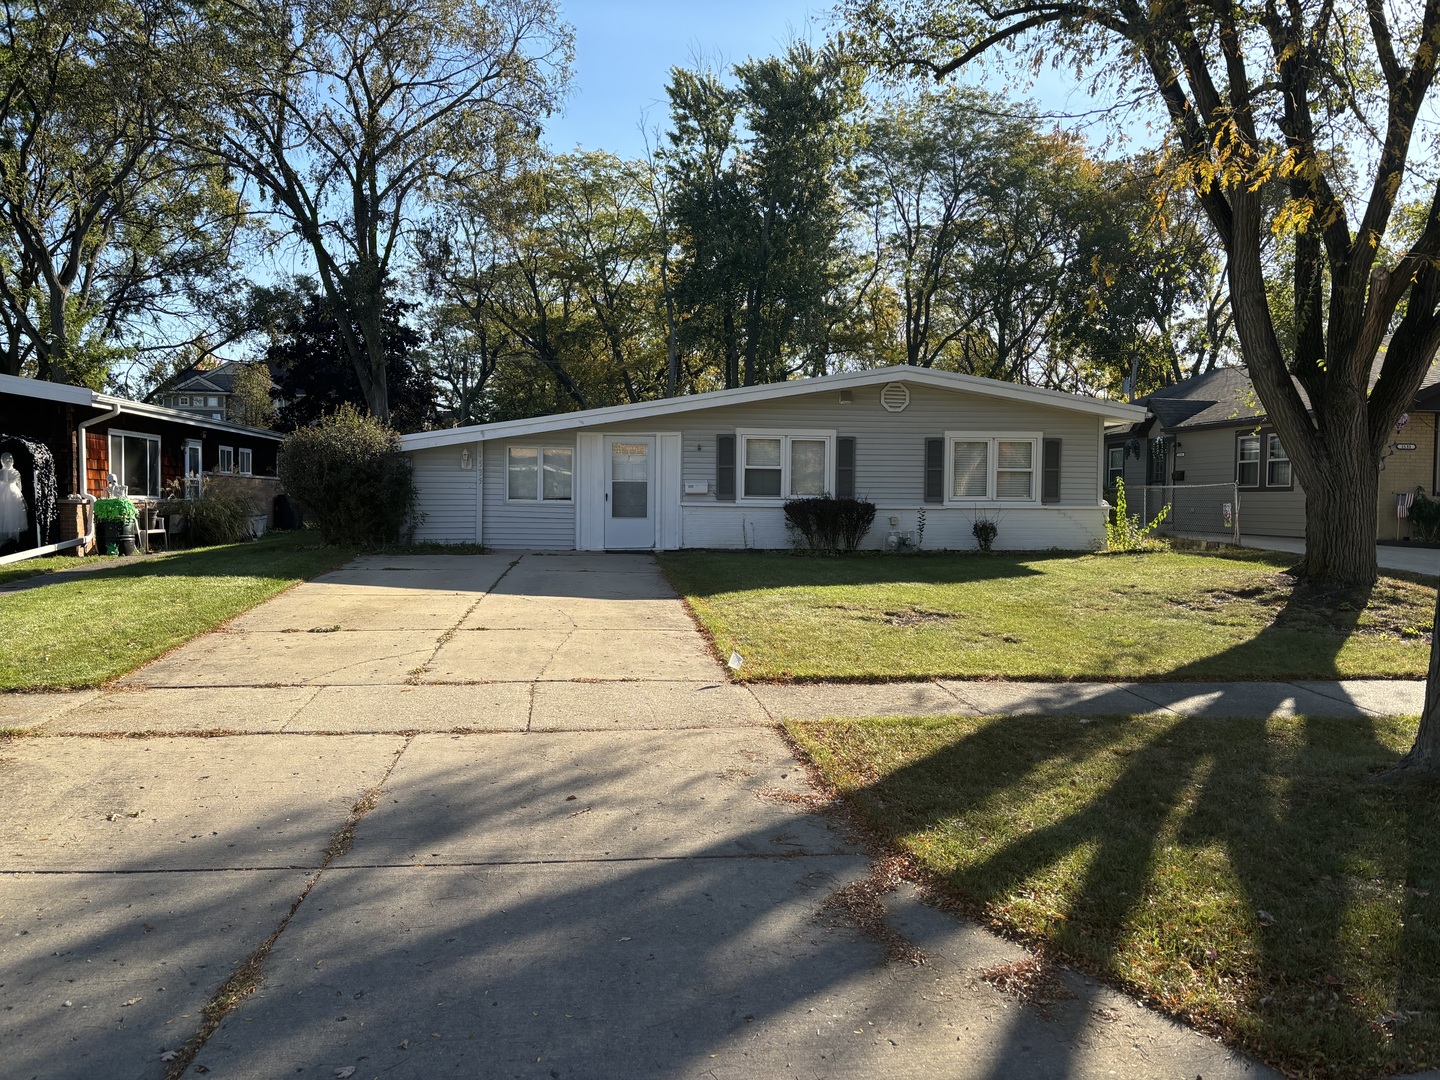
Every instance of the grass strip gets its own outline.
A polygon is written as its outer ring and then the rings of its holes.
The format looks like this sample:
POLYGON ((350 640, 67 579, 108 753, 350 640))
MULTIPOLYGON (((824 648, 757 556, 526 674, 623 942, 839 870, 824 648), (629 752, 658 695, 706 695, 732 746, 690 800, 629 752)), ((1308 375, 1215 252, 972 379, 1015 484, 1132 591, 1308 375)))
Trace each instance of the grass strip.
POLYGON ((352 549, 319 546, 313 533, 272 534, 258 541, 182 551, 88 573, 59 575, 42 585, 0 597, 0 637, 7 645, 0 653, 0 690, 56 690, 95 687, 134 669, 306 579, 332 569, 355 556, 352 549))
POLYGON ((1440 790, 1422 786, 1395 787, 1368 782, 1372 771, 1395 760, 1412 741, 1416 722, 1403 719, 1211 719, 1143 717, 1041 719, 889 718, 788 723, 787 732, 853 812, 883 840, 908 856, 954 903, 991 926, 1116 983, 1168 1013, 1227 1039, 1293 1076, 1364 1077, 1440 1066, 1440 790))
POLYGON ((744 658, 739 681, 919 679, 923 678, 1100 679, 1317 679, 1422 676, 1426 669, 1435 598, 1433 582, 1396 574, 1383 577, 1372 589, 1336 591, 1305 585, 1286 571, 1294 557, 1239 549, 1222 554, 1177 551, 1120 556, 1050 552, 942 553, 909 556, 863 555, 829 558, 778 552, 673 552, 660 556, 666 574, 688 602, 723 657, 735 648, 744 658))

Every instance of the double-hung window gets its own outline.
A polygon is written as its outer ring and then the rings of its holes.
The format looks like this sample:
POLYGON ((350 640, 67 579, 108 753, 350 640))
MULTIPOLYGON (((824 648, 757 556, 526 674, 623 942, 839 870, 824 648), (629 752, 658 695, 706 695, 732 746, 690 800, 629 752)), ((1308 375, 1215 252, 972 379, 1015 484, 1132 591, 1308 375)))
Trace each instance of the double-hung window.
POLYGON ((1112 446, 1107 449, 1107 486, 1114 487, 1118 479, 1123 479, 1124 471, 1124 458, 1125 450, 1124 446, 1112 446))
POLYGON ((223 474, 230 474, 234 472, 234 448, 227 446, 219 446, 217 453, 217 472, 223 474))
POLYGON ((1260 471, 1261 441, 1259 435, 1241 435, 1237 441, 1237 460, 1236 483, 1243 488, 1254 488, 1260 486, 1260 471))
POLYGON ((1271 433, 1266 436, 1267 450, 1267 463, 1266 486, 1276 488, 1288 488, 1292 486, 1292 466, 1278 435, 1271 433))
POLYGON ((240 448, 237 455, 238 465, 238 474, 244 476, 250 476, 253 472, 253 451, 249 448, 240 448))
POLYGON ((109 471, 115 475, 119 483, 127 487, 129 496, 159 497, 161 493, 160 436, 111 430, 108 437, 109 459, 109 471))
POLYGON ((1039 487, 1037 473, 1040 436, 1036 434, 986 434, 951 433, 947 435, 948 502, 990 501, 1014 503, 1038 501, 1039 487))
POLYGON ((834 432, 794 433, 737 431, 742 474, 741 497, 748 500, 777 499, 822 496, 834 491, 835 437, 834 432))
POLYGON ((573 478, 574 450, 568 447, 512 447, 507 450, 507 500, 514 501, 567 502, 573 499, 573 478))

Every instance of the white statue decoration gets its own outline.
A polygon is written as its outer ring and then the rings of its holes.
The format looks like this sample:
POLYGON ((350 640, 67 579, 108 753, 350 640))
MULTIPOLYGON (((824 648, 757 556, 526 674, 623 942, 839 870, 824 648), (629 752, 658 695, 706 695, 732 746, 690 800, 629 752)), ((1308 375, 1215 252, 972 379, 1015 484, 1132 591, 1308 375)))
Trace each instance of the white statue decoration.
POLYGON ((28 525, 28 515, 23 495, 21 473, 15 468, 13 455, 7 452, 0 455, 0 544, 17 539, 26 530, 28 525))

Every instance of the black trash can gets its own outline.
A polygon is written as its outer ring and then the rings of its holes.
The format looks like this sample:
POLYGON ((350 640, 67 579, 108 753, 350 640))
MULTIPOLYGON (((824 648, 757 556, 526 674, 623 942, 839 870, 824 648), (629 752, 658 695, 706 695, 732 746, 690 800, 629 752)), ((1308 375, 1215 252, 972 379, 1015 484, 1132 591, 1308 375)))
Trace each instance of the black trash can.
POLYGON ((297 530, 303 527, 303 514, 298 504, 285 493, 276 494, 273 505, 274 517, 274 526, 279 529, 292 530, 297 530))

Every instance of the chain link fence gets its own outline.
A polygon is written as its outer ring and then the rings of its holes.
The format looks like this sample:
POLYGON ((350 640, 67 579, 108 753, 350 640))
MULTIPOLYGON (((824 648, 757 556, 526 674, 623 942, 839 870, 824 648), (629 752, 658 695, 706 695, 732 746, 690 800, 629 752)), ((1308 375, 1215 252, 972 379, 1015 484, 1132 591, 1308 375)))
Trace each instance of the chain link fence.
POLYGON ((1169 505, 1171 509, 1157 531, 1162 534, 1175 534, 1222 537, 1238 544, 1240 535, 1240 502, 1237 484, 1183 484, 1139 486, 1125 489, 1129 515, 1141 517, 1142 524, 1148 525, 1165 506, 1169 505))

